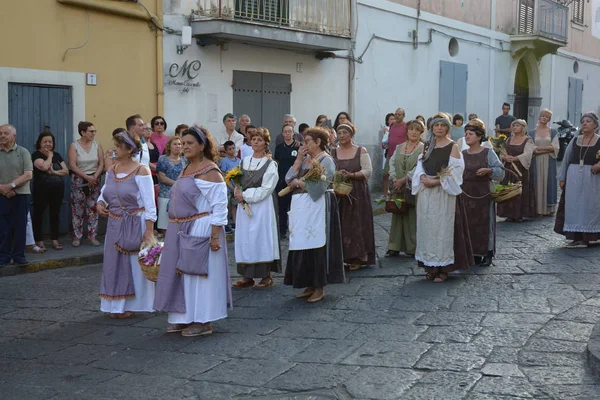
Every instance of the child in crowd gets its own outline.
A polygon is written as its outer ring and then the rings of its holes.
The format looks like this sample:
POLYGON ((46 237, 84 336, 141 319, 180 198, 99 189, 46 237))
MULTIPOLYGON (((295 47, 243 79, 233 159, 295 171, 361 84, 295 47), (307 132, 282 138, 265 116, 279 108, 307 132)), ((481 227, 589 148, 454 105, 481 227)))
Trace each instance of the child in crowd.
MULTIPOLYGON (((226 174, 231 170, 236 167, 240 164, 241 160, 236 154, 235 143, 232 141, 227 141, 223 144, 226 156, 220 160, 219 167, 224 174, 226 174)), ((227 225, 225 230, 228 234, 232 232, 235 228, 236 215, 237 207, 237 203, 233 195, 233 187, 228 187, 228 206, 229 212, 232 218, 233 222, 232 226, 227 225)))

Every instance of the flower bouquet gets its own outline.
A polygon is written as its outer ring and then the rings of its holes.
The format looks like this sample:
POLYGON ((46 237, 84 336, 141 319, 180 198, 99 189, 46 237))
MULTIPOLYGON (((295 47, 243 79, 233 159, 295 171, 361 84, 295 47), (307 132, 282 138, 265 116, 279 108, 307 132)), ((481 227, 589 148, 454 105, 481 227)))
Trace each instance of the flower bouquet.
MULTIPOLYGON (((304 182, 315 182, 322 181, 324 182, 328 180, 325 174, 325 170, 323 166, 316 160, 312 160, 311 168, 300 180, 304 182)), ((294 189, 289 186, 281 190, 278 194, 279 197, 282 197, 292 192, 294 189)))
POLYGON ((142 243, 138 257, 138 262, 142 271, 147 279, 153 282, 157 282, 160 264, 160 262, 164 243, 153 240, 154 241, 142 243))
MULTIPOLYGON (((507 135, 501 134, 496 137, 488 137, 489 140, 492 144, 493 148, 496 153, 500 158, 507 155, 506 147, 507 143, 507 135)), ((523 176, 521 172, 514 162, 510 162, 514 170, 518 175, 519 177, 523 176)))
MULTIPOLYGON (((237 187, 240 191, 244 191, 241 185, 241 178, 243 174, 242 169, 238 166, 236 166, 227 173, 225 177, 225 181, 228 186, 233 185, 236 189, 237 187)), ((250 217, 252 216, 252 212, 249 205, 246 201, 242 201, 241 205, 244 209, 247 215, 250 217)))
POLYGON ((334 193, 339 196, 347 196, 352 192, 353 186, 350 179, 345 178, 343 174, 339 171, 334 174, 333 187, 334 193))

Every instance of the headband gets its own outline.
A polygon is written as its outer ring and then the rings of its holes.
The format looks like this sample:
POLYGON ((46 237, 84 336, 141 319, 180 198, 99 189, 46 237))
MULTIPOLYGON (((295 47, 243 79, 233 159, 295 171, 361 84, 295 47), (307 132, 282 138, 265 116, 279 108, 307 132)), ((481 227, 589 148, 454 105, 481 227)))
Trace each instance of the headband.
POLYGON ((438 123, 441 123, 445 125, 450 129, 451 127, 451 123, 448 119, 441 117, 440 117, 433 119, 431 122, 431 127, 438 123))
POLYGON ((596 124, 597 126, 599 123, 598 115, 597 117, 594 113, 589 112, 584 114, 583 114, 581 118, 580 123, 582 123, 584 118, 588 117, 589 118, 593 120, 596 124))
POLYGON ((132 155, 133 156, 137 155, 140 151, 140 150, 133 140, 129 137, 129 135, 123 132, 119 132, 116 136, 119 137, 124 140, 125 144, 133 150, 132 155))
POLYGON ((485 129, 480 126, 478 126, 474 124, 467 124, 464 129, 466 131, 468 130, 476 133, 477 136, 485 136, 485 129))
POLYGON ((342 128, 343 128, 347 130, 353 135, 355 134, 355 130, 350 125, 346 124, 340 124, 339 126, 338 124, 337 131, 338 131, 342 128))
POLYGON ((511 126, 517 124, 523 126, 525 128, 527 128, 527 122, 525 120, 521 119, 515 119, 511 124, 511 126))
POLYGON ((201 128, 196 125, 195 125, 188 129, 192 131, 202 144, 206 145, 207 141, 206 135, 205 134, 202 130, 201 128))

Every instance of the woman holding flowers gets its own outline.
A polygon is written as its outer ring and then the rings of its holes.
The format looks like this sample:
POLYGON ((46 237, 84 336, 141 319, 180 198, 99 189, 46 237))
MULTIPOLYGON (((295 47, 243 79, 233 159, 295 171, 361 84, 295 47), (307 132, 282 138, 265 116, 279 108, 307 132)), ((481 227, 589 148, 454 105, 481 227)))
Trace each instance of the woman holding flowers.
POLYGON ((432 139, 419 158, 413 177, 412 186, 412 193, 417 196, 417 242, 415 258, 427 272, 425 279, 440 283, 447 281, 449 272, 460 269, 465 269, 474 264, 466 214, 461 196, 464 167, 464 161, 458 147, 449 137, 452 122, 448 116, 440 116, 432 120, 432 139))
POLYGON ((555 232, 562 234, 571 242, 565 247, 574 248, 581 248, 588 247, 590 241, 600 241, 600 136, 596 132, 599 126, 598 116, 592 112, 587 112, 581 119, 581 130, 579 135, 569 143, 558 174, 559 185, 563 191, 557 212, 556 219, 555 232))
POLYGON ((123 319, 133 317, 135 312, 152 312, 156 285, 145 277, 138 263, 138 254, 142 242, 150 242, 153 238, 153 227, 156 216, 153 181, 149 169, 135 160, 142 148, 139 138, 126 132, 119 132, 113 138, 117 162, 107 172, 106 181, 97 202, 97 212, 108 219, 105 242, 102 278, 100 290, 101 311, 109 313, 109 317, 123 319))
POLYGON ((348 122, 337 126, 338 147, 332 150, 332 156, 336 165, 336 178, 352 184, 352 190, 350 194, 337 196, 341 226, 344 262, 349 265, 350 270, 358 270, 362 266, 375 264, 375 246, 372 203, 368 184, 368 180, 372 173, 371 159, 366 149, 353 144, 355 129, 352 123, 348 122))
POLYGON ((293 191, 290 213, 290 230, 288 259, 285 273, 284 284, 306 289, 296 297, 305 298, 311 303, 318 302, 324 298, 324 287, 329 283, 344 283, 344 273, 340 224, 337 203, 333 192, 330 187, 335 171, 335 162, 326 151, 329 138, 328 130, 316 127, 307 130, 305 134, 305 144, 300 147, 297 159, 286 175, 286 180, 293 191))
POLYGON ((274 283, 270 272, 281 272, 279 240, 274 193, 278 180, 277 163, 267 157, 265 152, 270 142, 270 132, 265 128, 259 128, 248 137, 253 150, 253 155, 246 158, 240 163, 242 174, 233 194, 238 202, 238 210, 236 220, 235 251, 235 257, 237 265, 237 271, 241 276, 240 280, 234 282, 233 286, 239 288, 254 287, 256 277, 261 279, 256 288, 270 288, 274 283), (251 217, 242 209, 244 201, 251 208, 251 217))
POLYGON ((531 176, 532 177, 536 195, 536 209, 538 215, 546 216, 550 216, 554 214, 557 202, 557 163, 556 158, 559 151, 558 131, 548 125, 552 117, 552 112, 548 109, 543 109, 540 113, 538 124, 535 129, 529 131, 529 135, 535 144, 534 157, 531 176))
POLYGON ((498 204, 497 208, 498 216, 506 218, 506 221, 517 222, 522 222, 524 217, 536 217, 536 208, 535 189, 532 183, 532 176, 530 168, 535 148, 533 141, 527 134, 527 122, 521 119, 512 122, 511 126, 512 136, 506 141, 505 148, 500 157, 504 164, 505 168, 518 174, 506 174, 502 184, 506 185, 510 183, 516 183, 520 178, 522 185, 522 194, 507 201, 498 204))
POLYGON ((463 192, 461 196, 464 202, 466 212, 469 217, 468 222, 472 248, 475 259, 479 266, 490 266, 495 253, 496 225, 495 204, 489 195, 493 188, 492 180, 499 181, 504 178, 504 170, 501 162, 494 151, 481 145, 486 138, 486 132, 484 122, 477 118, 468 122, 465 128, 465 141, 470 148, 462 152, 465 165, 462 188, 463 192))
POLYGON ((232 304, 230 279, 228 268, 224 227, 227 223, 227 188, 220 171, 215 163, 218 159, 217 146, 209 132, 204 128, 195 126, 182 133, 183 154, 189 162, 170 191, 169 219, 158 279, 154 308, 158 311, 168 312, 168 321, 171 325, 167 329, 168 333, 181 332, 182 336, 189 337, 212 334, 212 322, 226 317, 228 305, 232 304))
POLYGON ((408 122, 407 127, 407 141, 397 146, 390 159, 389 164, 390 181, 392 182, 392 190, 393 196, 398 196, 407 202, 407 212, 404 214, 392 214, 391 226, 388 247, 385 257, 394 257, 399 256, 401 252, 410 257, 414 257, 416 249, 417 223, 417 219, 415 203, 412 194, 412 176, 416 166, 419 155, 422 153, 424 145, 419 141, 421 136, 425 130, 425 125, 420 120, 413 120, 408 122))

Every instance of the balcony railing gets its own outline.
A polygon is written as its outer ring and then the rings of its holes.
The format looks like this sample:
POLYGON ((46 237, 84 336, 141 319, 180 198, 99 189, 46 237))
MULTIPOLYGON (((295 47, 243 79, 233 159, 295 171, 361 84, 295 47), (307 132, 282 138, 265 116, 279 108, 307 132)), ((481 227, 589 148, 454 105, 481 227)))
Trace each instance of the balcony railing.
POLYGON ((569 7, 552 0, 519 0, 517 33, 523 35, 531 35, 535 34, 545 36, 557 40, 566 42, 568 38, 569 7))
POLYGON ((342 37, 351 37, 351 0, 199 0, 195 18, 199 20, 204 19, 225 19, 243 22, 265 25, 342 37))

